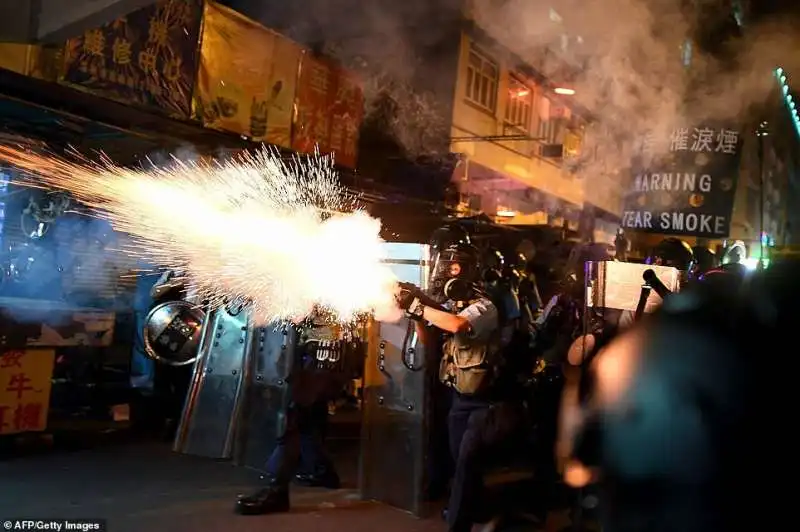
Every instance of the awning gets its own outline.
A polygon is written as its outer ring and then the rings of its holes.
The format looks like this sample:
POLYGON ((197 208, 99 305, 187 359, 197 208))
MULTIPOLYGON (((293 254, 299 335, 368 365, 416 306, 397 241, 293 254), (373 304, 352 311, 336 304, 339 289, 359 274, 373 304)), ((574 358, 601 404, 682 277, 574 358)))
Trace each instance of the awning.
POLYGON ((138 155, 145 156, 156 150, 170 150, 189 144, 200 152, 216 153, 221 149, 254 146, 238 137, 206 129, 198 124, 176 120, 168 117, 102 98, 64 86, 0 69, 0 97, 3 101, 0 129, 8 133, 17 133, 53 142, 66 141, 77 145, 79 141, 107 151, 116 149, 114 144, 124 139, 137 138, 142 147, 136 150, 138 155), (6 121, 5 112, 11 117, 6 121))

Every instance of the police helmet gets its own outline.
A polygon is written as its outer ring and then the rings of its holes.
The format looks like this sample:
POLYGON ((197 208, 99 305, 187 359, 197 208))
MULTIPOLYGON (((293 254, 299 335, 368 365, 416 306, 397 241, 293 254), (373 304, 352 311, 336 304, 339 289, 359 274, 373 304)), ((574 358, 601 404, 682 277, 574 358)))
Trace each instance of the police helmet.
POLYGON ((485 254, 482 262, 483 276, 483 280, 488 283, 498 282, 502 278, 506 263, 504 255, 498 249, 489 249, 485 254))
POLYGON ((431 249, 431 254, 435 254, 451 245, 460 243, 467 244, 471 244, 471 240, 467 231, 461 226, 454 224, 446 224, 433 232, 430 237, 428 243, 431 249))
POLYGON ((693 246, 692 250, 695 262, 695 272, 698 274, 702 274, 711 270, 717 267, 717 259, 716 254, 705 246, 693 246))
POLYGON ((428 241, 430 256, 430 274, 433 275, 433 268, 437 260, 438 254, 445 249, 452 245, 462 243, 467 244, 471 244, 471 240, 467 231, 461 226, 454 224, 447 224, 433 231, 428 241))
POLYGON ((673 267, 681 271, 687 272, 692 270, 695 259, 692 249, 686 242, 677 238, 671 237, 663 240, 656 246, 647 261, 648 264, 667 266, 673 267))
POLYGON ((726 247, 721 260, 721 265, 734 264, 741 264, 747 256, 746 246, 741 240, 737 240, 726 247))

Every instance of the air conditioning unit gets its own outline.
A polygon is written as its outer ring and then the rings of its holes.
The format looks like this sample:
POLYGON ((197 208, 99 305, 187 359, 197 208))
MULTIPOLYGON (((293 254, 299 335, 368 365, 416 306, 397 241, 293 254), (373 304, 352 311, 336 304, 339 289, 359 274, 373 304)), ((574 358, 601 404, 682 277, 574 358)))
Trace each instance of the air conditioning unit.
POLYGON ((539 156, 550 159, 558 159, 563 158, 564 152, 564 148, 563 144, 542 144, 539 148, 539 156))

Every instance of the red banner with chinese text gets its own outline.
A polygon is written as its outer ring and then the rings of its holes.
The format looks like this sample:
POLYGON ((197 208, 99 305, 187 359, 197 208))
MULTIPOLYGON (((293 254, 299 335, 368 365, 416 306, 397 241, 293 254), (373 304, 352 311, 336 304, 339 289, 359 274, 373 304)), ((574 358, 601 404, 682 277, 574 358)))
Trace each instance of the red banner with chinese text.
POLYGON ((8 350, 0 354, 0 434, 11 434, 25 432, 44 431, 47 426, 55 351, 51 349, 8 350))
POLYGON ((363 115, 364 98, 362 90, 355 76, 337 66, 306 53, 302 58, 297 89, 297 117, 294 125, 292 147, 297 152, 312 153, 316 147, 323 153, 334 153, 336 164, 355 169, 357 160, 358 135, 363 115))

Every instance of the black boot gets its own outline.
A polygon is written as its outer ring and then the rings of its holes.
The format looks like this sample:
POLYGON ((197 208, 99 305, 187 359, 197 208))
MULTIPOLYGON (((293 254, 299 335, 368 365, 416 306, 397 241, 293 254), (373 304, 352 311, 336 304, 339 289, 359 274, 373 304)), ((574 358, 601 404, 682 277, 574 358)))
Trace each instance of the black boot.
POLYGON ((289 492, 287 487, 272 485, 261 489, 249 496, 239 496, 236 503, 236 513, 243 515, 258 515, 288 512, 290 507, 289 502, 289 492))

